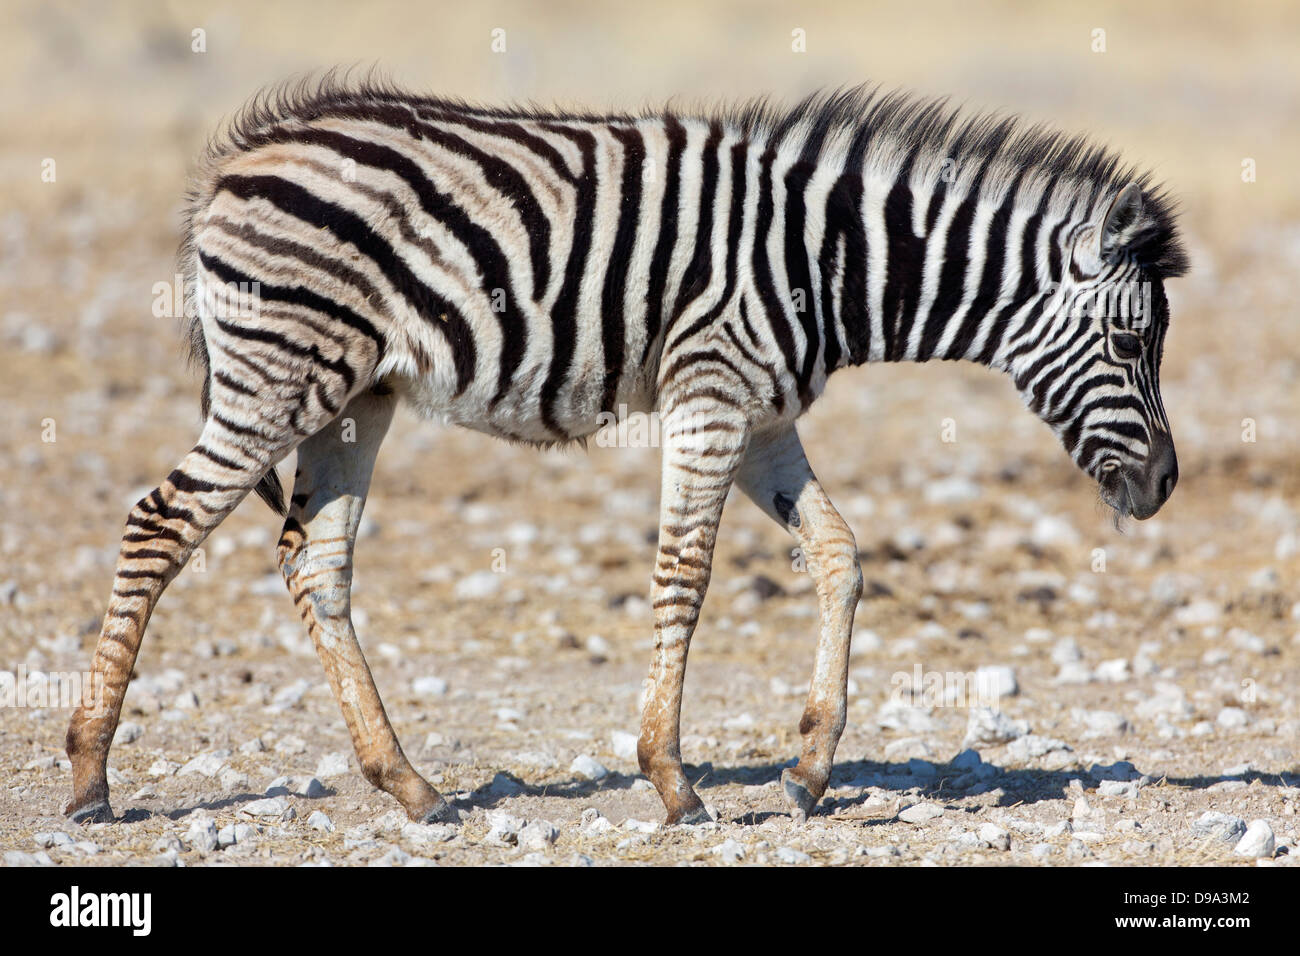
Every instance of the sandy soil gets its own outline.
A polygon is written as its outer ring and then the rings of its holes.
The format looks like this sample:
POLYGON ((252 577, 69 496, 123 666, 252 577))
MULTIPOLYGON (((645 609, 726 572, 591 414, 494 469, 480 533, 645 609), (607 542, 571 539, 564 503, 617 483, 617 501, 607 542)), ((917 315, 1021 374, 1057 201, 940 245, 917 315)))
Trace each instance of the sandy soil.
MULTIPOLYGON (((871 64, 844 39, 854 14, 836 6, 808 29, 830 48, 802 72, 762 67, 763 31, 736 33, 730 71, 703 54, 730 21, 724 11, 697 15, 698 30, 631 45, 626 21, 574 29, 576 11, 545 26, 512 7, 490 8, 519 40, 501 74, 455 45, 468 95, 570 96, 611 68, 600 41, 646 65, 644 96, 677 90, 802 92, 818 82, 862 76, 917 83, 1098 131, 1166 171, 1184 198, 1195 273, 1172 286, 1164 393, 1180 455, 1181 484, 1158 518, 1117 530, 1089 484, 998 375, 963 365, 868 368, 840 374, 801 428, 814 468, 857 533, 868 590, 857 617, 849 725, 821 813, 798 827, 786 815, 775 780, 799 747, 796 728, 814 650, 815 600, 784 535, 743 499, 728 505, 710 596, 692 650, 684 710, 684 755, 718 824, 660 830, 661 806, 626 750, 650 653, 648 586, 658 486, 656 449, 607 447, 543 454, 399 417, 382 453, 357 562, 356 621, 392 719, 413 760, 466 814, 460 829, 413 828, 357 774, 345 728, 273 564, 277 519, 257 500, 242 505, 167 593, 152 621, 111 762, 117 824, 77 829, 60 817, 71 779, 61 747, 69 711, 58 706, 0 708, 0 850, 75 863, 524 863, 1255 864, 1198 821, 1208 810, 1270 825, 1278 846, 1268 863, 1291 866, 1300 852, 1300 573, 1300 364, 1293 285, 1300 258, 1300 202, 1281 171, 1298 93, 1269 36, 1294 30, 1294 13, 1267 5, 1227 26, 1205 17, 1161 35, 1117 6, 1100 6, 1115 53, 1094 90, 1144 82, 1146 113, 1118 97, 1077 102, 1096 61, 1049 54, 1087 24, 1025 20, 1010 7, 943 38, 956 56, 919 81, 907 22, 886 18, 871 35, 871 64), (914 707, 897 691, 916 673, 954 680, 983 668, 1012 668, 1017 691, 999 702, 1018 739, 975 744, 983 764, 951 763, 965 748, 972 708, 955 699, 914 707), (1192 88, 1176 67, 1188 46, 1202 53, 1203 85, 1192 88), (208 819, 218 832, 242 823, 239 842, 210 849, 208 819), (571 769, 585 755, 610 771, 596 782, 571 769), (1259 159, 1260 181, 1241 183, 1241 156, 1259 159), (253 803, 282 787, 277 808, 253 803)), ((127 507, 171 468, 197 435, 197 384, 184 367, 174 320, 151 315, 154 282, 169 281, 185 164, 212 123, 260 82, 310 63, 385 55, 404 80, 448 90, 451 74, 419 63, 415 41, 389 26, 332 24, 318 50, 267 47, 253 7, 208 25, 213 46, 199 68, 185 44, 200 15, 182 5, 158 22, 100 22, 20 5, 4 13, 15 56, 5 63, 0 242, 0 671, 77 672, 90 661, 127 507), (40 182, 45 157, 57 160, 57 182, 40 182)), ((759 22, 787 46, 788 16, 771 10, 759 22)), ((637 96, 636 76, 619 70, 612 96, 637 96)))

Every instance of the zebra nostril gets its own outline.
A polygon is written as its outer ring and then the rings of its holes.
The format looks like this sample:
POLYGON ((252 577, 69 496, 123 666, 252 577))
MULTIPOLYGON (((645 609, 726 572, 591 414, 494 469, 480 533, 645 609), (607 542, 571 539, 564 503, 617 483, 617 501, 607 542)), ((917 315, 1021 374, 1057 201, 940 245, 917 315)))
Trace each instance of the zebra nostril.
POLYGON ((1177 472, 1172 470, 1165 473, 1161 478, 1159 487, 1162 500, 1168 500, 1172 493, 1177 481, 1177 472))

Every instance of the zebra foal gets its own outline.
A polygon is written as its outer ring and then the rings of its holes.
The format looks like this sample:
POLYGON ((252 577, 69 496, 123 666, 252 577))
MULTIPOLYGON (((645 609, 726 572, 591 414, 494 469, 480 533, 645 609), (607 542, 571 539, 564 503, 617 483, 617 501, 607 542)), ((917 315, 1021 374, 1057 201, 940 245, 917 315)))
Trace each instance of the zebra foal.
POLYGON ((77 711, 67 734, 74 794, 65 811, 76 820, 111 820, 105 761, 147 620, 163 590, 203 539, 253 490, 284 514, 275 464, 296 449, 298 465, 278 549, 280 567, 343 713, 365 778, 395 797, 414 820, 456 820, 457 812, 412 768, 392 730, 353 629, 349 605, 353 545, 376 456, 397 404, 499 437, 544 445, 583 439, 614 408, 659 412, 663 422, 660 533, 652 586, 654 649, 637 753, 672 822, 700 822, 708 815, 682 769, 678 726, 687 651, 709 581, 717 524, 733 484, 796 539, 815 582, 821 622, 797 765, 783 772, 784 797, 798 819, 811 812, 826 788, 845 719, 850 632, 863 584, 854 537, 816 480, 794 426, 837 368, 869 362, 969 360, 1004 371, 1119 515, 1152 516, 1172 492, 1178 468, 1157 381, 1168 315, 1163 283, 1186 269, 1169 200, 1104 149, 1012 121, 963 117, 935 102, 852 91, 811 98, 784 112, 757 105, 710 115, 594 115, 476 107, 372 85, 325 83, 256 99, 210 151, 193 188, 181 264, 194 289, 193 351, 204 369, 204 426, 197 444, 155 490, 131 510, 93 668, 106 691, 103 709, 77 711))

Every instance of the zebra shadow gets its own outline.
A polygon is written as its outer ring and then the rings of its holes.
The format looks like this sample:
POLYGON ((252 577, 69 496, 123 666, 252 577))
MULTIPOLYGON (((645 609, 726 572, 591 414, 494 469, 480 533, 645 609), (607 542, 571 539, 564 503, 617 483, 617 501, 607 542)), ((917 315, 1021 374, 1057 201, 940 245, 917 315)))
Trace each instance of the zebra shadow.
MULTIPOLYGON (((827 793, 819 802, 813 816, 834 818, 869 826, 889 824, 897 818, 897 802, 909 800, 934 802, 953 812, 973 814, 989 806, 1006 807, 1072 798, 1075 794, 1096 796, 1096 789, 1105 783, 1132 784, 1132 789, 1120 787, 1101 798, 1131 801, 1166 787, 1205 791, 1216 785, 1287 787, 1300 786, 1300 772, 1268 773, 1252 770, 1236 775, 1206 775, 1186 777, 1142 775, 1123 763, 1056 770, 1000 767, 988 762, 974 786, 969 783, 970 769, 939 765, 934 776, 912 774, 908 764, 859 760, 835 763, 827 793), (885 806, 869 806, 883 797, 888 801, 885 806)), ((458 809, 491 809, 514 797, 562 797, 578 800, 597 797, 603 792, 631 789, 645 777, 639 774, 611 773, 600 780, 573 779, 534 785, 506 772, 498 772, 491 783, 455 800, 458 809)), ((759 786, 779 783, 781 772, 795 764, 791 761, 717 767, 710 763, 684 765, 687 776, 708 803, 707 791, 732 785, 759 786)), ((768 801, 781 809, 755 809, 732 816, 723 811, 721 820, 744 825, 758 825, 769 819, 790 816, 775 788, 768 801)))

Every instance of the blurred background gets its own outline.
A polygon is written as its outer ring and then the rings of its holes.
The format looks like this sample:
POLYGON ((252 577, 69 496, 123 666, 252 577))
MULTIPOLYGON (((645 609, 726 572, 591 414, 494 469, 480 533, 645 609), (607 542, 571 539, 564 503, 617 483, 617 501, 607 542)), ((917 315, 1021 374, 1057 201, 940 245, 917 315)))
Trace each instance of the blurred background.
MULTIPOLYGON (((1194 702, 1187 728, 1256 681, 1283 748, 1294 748, 1300 596, 1300 322, 1295 295, 1300 266, 1300 5, 1288 2, 856 2, 452 3, 79 3, 11 0, 0 7, 0 595, 20 612, 0 619, 0 660, 81 666, 98 630, 126 508, 171 469, 196 436, 198 383, 185 368, 174 320, 153 317, 154 283, 171 280, 187 169, 211 132, 258 89, 300 71, 376 63, 400 86, 490 102, 520 100, 625 109, 766 95, 791 101, 820 87, 868 82, 900 86, 1093 134, 1166 180, 1181 202, 1192 273, 1168 286, 1173 315, 1165 356, 1164 397, 1181 460, 1179 489, 1157 519, 1116 532, 1094 489, 1000 377, 972 366, 874 367, 841 373, 801 428, 814 467, 857 533, 871 592, 863 608, 855 691, 874 709, 891 669, 923 661, 962 669, 1011 658, 1050 687, 1052 640, 1078 638, 1087 660, 1127 657, 1144 641, 1194 702), (941 422, 952 418, 959 440, 941 443, 941 422)), ((659 483, 654 448, 538 453, 417 423, 403 414, 382 453, 358 568, 359 627, 400 712, 405 685, 398 659, 510 700, 541 680, 571 681, 597 657, 618 670, 607 718, 612 726, 635 726, 635 690, 649 656, 648 580, 659 483), (482 577, 497 546, 511 557, 507 575, 482 577), (554 658, 555 645, 592 651, 577 664, 554 658)), ((687 707, 745 699, 781 749, 791 737, 797 702, 764 709, 772 687, 800 688, 812 659, 810 583, 792 570, 786 539, 745 503, 728 507, 714 586, 693 655, 687 707)), ((277 520, 251 499, 208 543, 207 574, 184 574, 157 612, 140 667, 189 669, 194 642, 235 641, 256 685, 300 674, 324 687, 273 567, 277 520)), ((474 697, 445 719, 482 739, 492 721, 474 697)), ((26 728, 22 744, 57 746, 62 724, 26 728)), ((221 699, 233 674, 212 663, 208 696, 221 699)))

